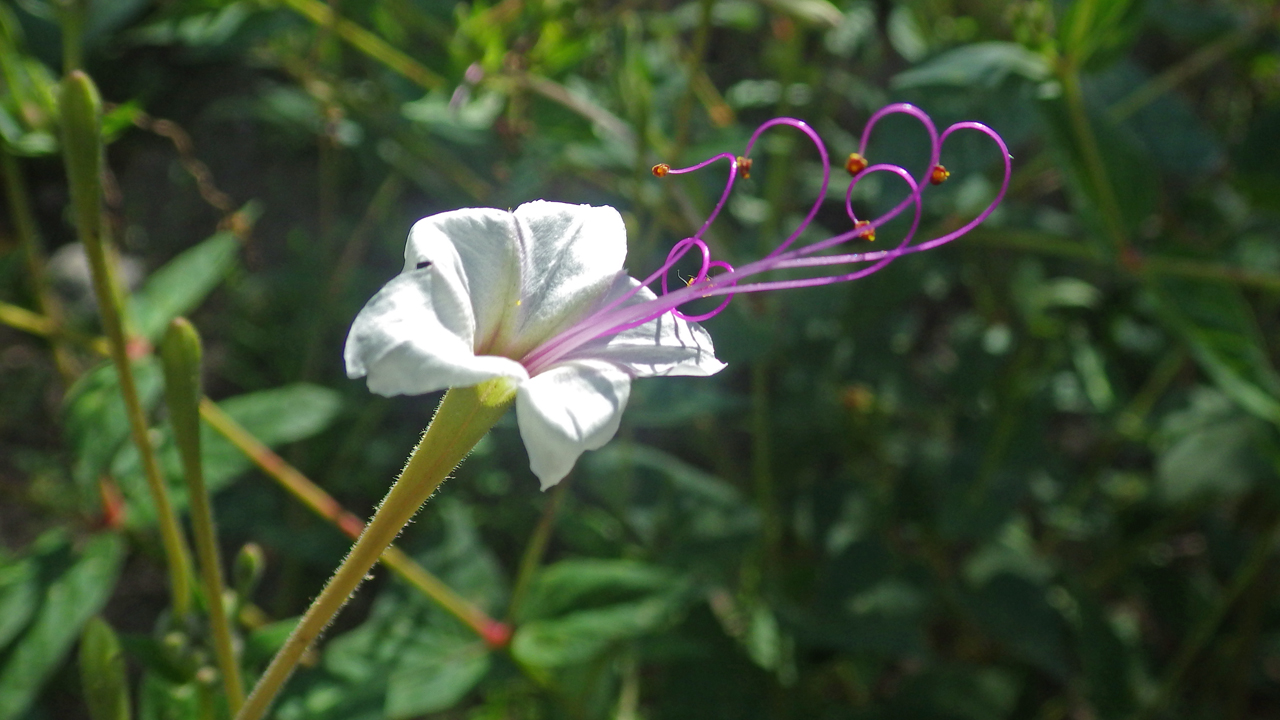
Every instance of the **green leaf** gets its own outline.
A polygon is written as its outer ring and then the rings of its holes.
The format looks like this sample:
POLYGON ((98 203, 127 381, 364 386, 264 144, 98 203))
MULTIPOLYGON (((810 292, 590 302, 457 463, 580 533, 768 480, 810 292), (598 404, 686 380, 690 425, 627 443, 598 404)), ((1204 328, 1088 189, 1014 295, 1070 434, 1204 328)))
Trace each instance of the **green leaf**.
POLYGON ((1078 0, 1068 4, 1059 24, 1058 38, 1061 51, 1082 67, 1088 65, 1094 68, 1112 59, 1133 40, 1144 17, 1142 0, 1078 0))
POLYGON ((1166 415, 1155 439, 1159 454, 1156 466, 1157 487, 1160 499, 1170 504, 1202 499, 1206 496, 1236 497, 1251 489, 1256 479, 1268 472, 1256 448, 1263 437, 1265 424, 1243 412, 1224 395, 1212 389, 1200 387, 1191 391, 1189 407, 1166 415))
POLYGON ((1103 606, 1094 598, 1083 593, 1077 592, 1072 595, 1076 609, 1076 650, 1079 655, 1085 681, 1084 690, 1099 717, 1105 720, 1130 717, 1135 705, 1134 668, 1138 660, 1131 649, 1119 638, 1105 614, 1103 606))
POLYGON ((131 713, 125 664, 119 640, 110 626, 99 617, 94 617, 87 623, 81 636, 79 656, 82 684, 88 709, 93 720, 129 720, 131 713))
POLYGON ((27 625, 36 610, 39 590, 36 564, 32 559, 28 558, 14 562, 8 562, 0 565, 0 649, 5 648, 27 625))
MULTIPOLYGON (((310 384, 299 383, 238 396, 222 401, 219 406, 237 422, 266 445, 274 447, 308 438, 327 428, 337 416, 341 403, 340 396, 336 391, 310 384)), ((217 492, 251 467, 252 463, 242 452, 208 425, 202 424, 200 431, 205 481, 209 493, 217 492)), ((110 467, 130 505, 128 521, 131 526, 144 527, 154 522, 154 511, 143 477, 136 448, 125 443, 110 467)), ((156 446, 165 476, 169 482, 175 506, 181 509, 187 506, 187 489, 179 480, 182 476, 182 465, 169 427, 155 429, 160 438, 156 446)))
POLYGON ((491 653, 483 643, 473 638, 453 637, 432 633, 425 639, 402 653, 390 677, 386 696, 385 713, 394 720, 412 717, 445 710, 455 705, 487 674, 491 663, 491 653))
POLYGON ((1271 362, 1251 308, 1237 288, 1225 282, 1176 280, 1162 280, 1154 286, 1162 315, 1169 326, 1186 340, 1200 366, 1225 394, 1247 411, 1262 419, 1280 424, 1280 377, 1271 362))
MULTIPOLYGON (((128 440, 130 431, 124 402, 115 368, 111 363, 103 363, 83 376, 68 390, 64 414, 64 424, 75 457, 74 472, 78 481, 88 485, 96 482, 99 475, 108 470, 114 458, 128 440)), ((144 409, 149 410, 158 403, 163 387, 159 363, 154 357, 134 361, 132 367, 140 401, 144 409)))
POLYGON ((576 612, 553 619, 536 620, 522 625, 516 630, 510 650, 517 661, 536 667, 561 667, 589 660, 619 641, 636 638, 658 631, 673 621, 682 604, 680 594, 672 593, 650 597, 636 602, 622 603, 603 608, 576 612))
POLYGON ((47 679, 61 663, 89 618, 98 613, 106 602, 114 588, 124 554, 123 540, 113 534, 101 534, 90 539, 77 559, 49 583, 33 623, 14 645, 0 669, 0 720, 13 720, 25 712, 47 679))
POLYGON ((159 338, 172 319, 193 311, 224 277, 236 261, 239 243, 231 232, 220 232, 180 254, 151 275, 139 291, 130 300, 130 315, 139 333, 153 342, 159 338))
POLYGON ((532 584, 528 598, 521 606, 521 617, 526 618, 544 618, 561 614, 572 609, 605 605, 655 593, 669 591, 679 586, 679 577, 667 569, 634 561, 624 560, 580 559, 557 562, 541 570, 532 584))
POLYGON ((993 41, 963 45, 940 55, 894 77, 891 85, 897 89, 937 86, 995 88, 1011 76, 1018 76, 1036 82, 1048 79, 1052 72, 1047 58, 1016 43, 993 41))
POLYGON ((1001 574, 988 581, 976 592, 965 598, 967 608, 989 635, 1007 647, 1013 655, 1060 679, 1069 677, 1063 619, 1047 602, 1045 589, 1015 575, 1001 574))

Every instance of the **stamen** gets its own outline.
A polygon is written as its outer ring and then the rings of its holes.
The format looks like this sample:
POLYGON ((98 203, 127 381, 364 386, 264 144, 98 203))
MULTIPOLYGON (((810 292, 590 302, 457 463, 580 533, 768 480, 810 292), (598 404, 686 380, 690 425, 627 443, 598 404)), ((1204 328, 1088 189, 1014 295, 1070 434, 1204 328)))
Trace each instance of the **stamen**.
POLYGON ((868 161, 860 153, 854 152, 849 155, 845 164, 845 168, 849 175, 854 176, 866 169, 868 166, 868 161))
POLYGON ((703 321, 723 311, 736 293, 820 286, 855 280, 877 272, 897 258, 942 246, 975 228, 993 212, 1006 194, 1011 174, 1011 158, 1004 140, 992 129, 976 121, 955 123, 940 133, 925 112, 904 102, 877 110, 865 124, 858 151, 850 154, 844 166, 852 177, 845 195, 845 207, 853 228, 825 239, 791 247, 811 225, 826 199, 831 167, 824 143, 805 122, 792 118, 775 118, 762 124, 752 135, 742 156, 724 152, 687 168, 673 169, 665 163, 652 167, 656 178, 695 172, 723 159, 732 162, 724 190, 715 206, 698 231, 672 246, 665 262, 638 285, 524 356, 521 361, 532 374, 554 364, 594 338, 608 337, 642 325, 669 313, 686 321, 703 321), (818 152, 824 180, 811 207, 791 233, 764 257, 736 268, 712 257, 703 235, 725 206, 736 178, 749 178, 752 162, 747 156, 762 132, 781 124, 805 134, 818 152), (994 142, 1001 154, 1004 176, 998 190, 988 206, 962 226, 925 242, 913 242, 921 221, 924 189, 948 180, 950 173, 939 162, 942 146, 957 131, 977 131, 994 142), (919 121, 929 135, 929 168, 917 177, 901 166, 884 163, 870 165, 864 156, 871 132, 878 122, 889 114, 905 114, 919 121), (909 192, 894 208, 870 221, 856 218, 851 204, 855 185, 873 173, 889 173, 905 183, 909 192), (911 222, 903 237, 891 248, 869 252, 819 254, 859 238, 874 242, 876 229, 911 209, 911 222), (668 287, 669 272, 695 248, 701 257, 697 273, 687 280, 677 272, 685 287, 668 287), (846 267, 826 275, 768 280, 760 276, 773 271, 813 270, 846 267), (720 305, 701 315, 687 315, 679 309, 694 300, 721 297, 720 305), (638 291, 659 282, 661 293, 651 301, 631 302, 638 291))

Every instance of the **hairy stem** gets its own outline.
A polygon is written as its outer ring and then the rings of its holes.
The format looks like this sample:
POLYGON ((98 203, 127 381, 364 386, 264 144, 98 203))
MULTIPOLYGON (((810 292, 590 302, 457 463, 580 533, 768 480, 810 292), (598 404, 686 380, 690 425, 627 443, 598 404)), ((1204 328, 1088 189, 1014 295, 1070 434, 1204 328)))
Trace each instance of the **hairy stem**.
MULTIPOLYGON (((251 434, 207 397, 201 400, 200 413, 203 420, 245 454, 250 460, 288 492, 318 515, 329 521, 353 540, 358 539, 365 527, 364 522, 341 506, 339 502, 251 434)), ((492 618, 479 607, 463 597, 393 545, 385 550, 380 559, 381 563, 473 630, 489 644, 495 646, 503 645, 510 635, 510 627, 492 618)))
POLYGON ((496 422, 514 400, 515 386, 509 379, 496 379, 472 388, 455 388, 447 392, 434 419, 399 477, 352 549, 271 662, 235 720, 258 720, 262 718, 305 651, 337 614, 364 579, 367 573, 421 506, 496 422))

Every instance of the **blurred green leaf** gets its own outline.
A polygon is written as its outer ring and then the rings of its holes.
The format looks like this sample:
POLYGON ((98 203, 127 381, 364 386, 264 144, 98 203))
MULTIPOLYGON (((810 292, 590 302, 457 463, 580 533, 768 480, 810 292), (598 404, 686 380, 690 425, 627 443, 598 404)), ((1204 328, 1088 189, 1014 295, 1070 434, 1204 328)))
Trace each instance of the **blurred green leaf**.
POLYGON ((541 569, 535 577, 528 596, 521 607, 521 617, 529 619, 557 616, 571 610, 612 604, 650 594, 671 591, 680 585, 680 577, 668 569, 634 561, 622 560, 584 559, 564 560, 541 569))
POLYGON ((994 88, 1013 75, 1035 82, 1044 81, 1051 76, 1051 68, 1046 58, 1016 43, 992 41, 965 45, 952 49, 895 76, 892 81, 894 87, 901 90, 932 86, 947 86, 965 88, 994 88))
POLYGON ((1156 473, 1159 498, 1171 504, 1201 499, 1207 496, 1237 497, 1251 488, 1255 479, 1267 472, 1267 465, 1256 449, 1263 436, 1264 425, 1256 419, 1242 413, 1226 396, 1207 388, 1197 388, 1190 394, 1190 407, 1168 414, 1163 420, 1155 442, 1159 454, 1156 473))
POLYGON ((117 535, 101 534, 89 539, 66 567, 45 569, 54 574, 42 594, 40 605, 32 623, 14 644, 0 665, 0 720, 14 720, 26 711, 46 680, 60 665, 89 618, 99 612, 114 589, 124 554, 124 544, 117 535))
POLYGON ((1070 671, 1065 641, 1064 624, 1060 615, 1046 602, 1046 589, 1015 575, 1001 574, 991 579, 965 599, 966 607, 988 634, 1009 649, 1012 654, 1051 675, 1060 679, 1068 677, 1070 671))
POLYGON ((1280 425, 1280 377, 1272 363, 1251 309, 1238 289, 1229 284, 1221 282, 1163 279, 1152 286, 1163 318, 1188 344, 1201 367, 1224 393, 1247 411, 1265 420, 1280 425))
POLYGON ((140 290, 132 296, 130 303, 131 317, 139 333, 152 342, 157 341, 171 320, 194 310, 225 276, 236 260, 239 243, 231 232, 220 232, 180 254, 151 275, 140 290))
POLYGON ((489 672, 492 655, 483 642, 474 638, 427 635, 401 654, 388 682, 385 710, 387 717, 396 720, 442 711, 454 706, 489 672))
POLYGON ((119 640, 111 627, 98 616, 88 621, 80 638, 79 660, 81 679, 87 705, 93 720, 129 720, 131 713, 126 668, 119 640))
POLYGON ((587 661, 619 642, 640 637, 665 628, 674 621, 683 603, 682 593, 669 593, 651 596, 638 601, 615 604, 599 608, 568 613, 559 617, 530 621, 518 627, 512 641, 511 649, 513 657, 519 662, 539 668, 556 668, 587 661))
POLYGON ((27 558, 20 560, 0 563, 0 649, 5 648, 27 625, 38 606, 39 589, 37 579, 37 568, 34 560, 27 558))
POLYGON ((1062 53, 1072 59, 1081 67, 1091 66, 1095 68, 1110 61, 1134 39, 1141 26, 1145 10, 1143 0, 1077 0, 1068 4, 1059 22, 1058 42, 1062 53))
MULTIPOLYGON (((65 430, 74 453, 74 474, 83 487, 94 488, 100 476, 109 470, 113 460, 128 441, 130 431, 125 406, 115 368, 109 361, 98 366, 84 375, 68 390, 64 404, 64 418, 65 430)), ((149 356, 133 363, 132 368, 140 402, 144 409, 150 410, 158 404, 163 390, 162 374, 157 358, 149 356)))

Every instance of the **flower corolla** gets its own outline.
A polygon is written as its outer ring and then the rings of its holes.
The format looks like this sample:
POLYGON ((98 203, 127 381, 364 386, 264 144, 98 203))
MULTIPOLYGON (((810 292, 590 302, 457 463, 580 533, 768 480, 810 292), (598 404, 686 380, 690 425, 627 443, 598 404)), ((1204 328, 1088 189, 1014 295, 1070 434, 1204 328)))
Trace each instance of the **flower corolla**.
POLYGON ((642 281, 622 270, 626 254, 625 226, 615 209, 539 201, 521 205, 514 211, 469 208, 420 219, 410 232, 403 271, 369 300, 354 322, 344 351, 349 377, 367 376, 369 389, 382 395, 418 394, 505 377, 517 382, 517 420, 533 471, 546 489, 565 477, 583 451, 601 447, 616 433, 633 378, 663 375, 707 376, 722 370, 708 333, 696 323, 722 312, 736 293, 816 286, 858 279, 881 269, 899 257, 944 245, 974 228, 992 213, 1006 192, 1012 168, 1007 147, 996 132, 977 122, 957 122, 939 133, 926 113, 908 104, 892 104, 868 119, 858 149, 844 165, 852 176, 843 202, 852 229, 817 242, 797 243, 826 201, 831 159, 819 136, 803 121, 780 117, 762 124, 750 138, 742 156, 725 153, 684 169, 655 165, 656 177, 694 172, 724 159, 729 163, 728 180, 717 204, 697 232, 673 245, 664 263, 642 281), (737 267, 713 258, 703 235, 726 204, 736 178, 750 177, 750 152, 763 132, 778 125, 799 130, 816 146, 824 173, 820 190, 802 222, 764 258, 737 267), (968 129, 990 137, 1000 152, 1005 177, 989 206, 966 223, 928 241, 912 243, 921 221, 923 190, 946 181, 951 174, 940 163, 942 146, 952 134, 968 129), (865 155, 872 130, 881 119, 894 113, 914 117, 924 126, 930 141, 929 163, 919 175, 891 163, 870 164, 865 155), (853 208, 854 187, 876 172, 898 176, 908 191, 890 211, 871 221, 859 219, 853 208), (848 251, 848 243, 874 241, 876 229, 911 208, 913 212, 905 235, 892 249, 848 251), (701 264, 684 287, 668 288, 670 272, 692 252, 701 264), (681 308, 706 298, 722 298, 711 311, 689 316, 681 308), (783 277, 758 277, 784 270, 783 277), (649 289, 660 283, 661 295, 649 289))
POLYGON ((609 305, 632 306, 656 298, 622 269, 626 251, 625 225, 614 208, 538 201, 519 206, 514 212, 494 209, 465 209, 433 215, 416 222, 409 235, 403 271, 373 297, 355 318, 344 352, 350 377, 366 376, 370 390, 381 395, 414 395, 506 377, 517 382, 516 410, 519 429, 534 471, 545 489, 563 479, 584 450, 600 448, 615 434, 628 398, 631 378, 664 375, 706 376, 722 370, 706 330, 669 312, 630 329, 585 341, 552 363, 533 366, 524 361, 530 352, 609 305))

